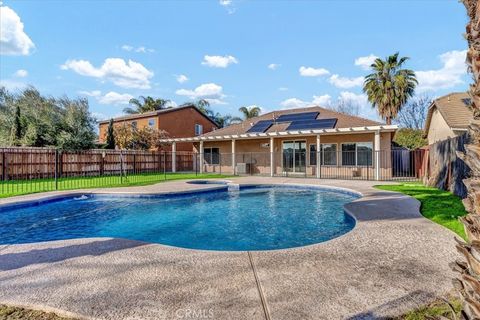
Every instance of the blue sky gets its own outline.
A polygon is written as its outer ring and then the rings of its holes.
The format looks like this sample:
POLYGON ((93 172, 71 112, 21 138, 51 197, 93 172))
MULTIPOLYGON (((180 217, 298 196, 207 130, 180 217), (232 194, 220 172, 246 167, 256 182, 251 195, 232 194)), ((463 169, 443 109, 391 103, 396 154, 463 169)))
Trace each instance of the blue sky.
POLYGON ((256 1, 239 0, 185 1, 68 1, 68 5, 58 1, 14 1, 4 0, 0 10, 0 83, 13 91, 28 84, 36 86, 44 95, 88 96, 92 112, 101 119, 121 114, 129 98, 145 95, 169 99, 177 104, 202 98, 209 98, 215 111, 237 115, 239 106, 259 105, 265 111, 318 104, 326 106, 335 105, 339 100, 350 101, 360 107, 360 115, 372 118, 376 117, 361 90, 362 78, 369 71, 365 69, 374 56, 384 57, 397 51, 411 58, 407 66, 416 71, 420 82, 418 93, 425 92, 434 97, 453 91, 466 91, 469 80, 464 63, 466 43, 462 35, 467 19, 463 5, 456 0, 428 1, 256 1))

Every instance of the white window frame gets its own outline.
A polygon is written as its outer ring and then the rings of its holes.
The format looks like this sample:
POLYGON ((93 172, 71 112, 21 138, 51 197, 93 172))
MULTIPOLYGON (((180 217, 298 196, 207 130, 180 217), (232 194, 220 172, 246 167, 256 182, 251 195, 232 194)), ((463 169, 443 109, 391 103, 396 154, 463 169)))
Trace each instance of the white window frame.
POLYGON ((205 163, 206 161, 208 165, 220 165, 220 157, 221 159, 220 152, 220 148, 218 147, 208 147, 203 149, 205 150, 203 151, 204 155, 205 163), (218 163, 214 163, 213 160, 213 149, 218 149, 218 163), (210 153, 210 162, 207 161, 207 159, 206 154, 207 154, 206 150, 210 150, 209 155, 210 153))
MULTIPOLYGON (((359 167, 358 162, 358 149, 357 147, 359 143, 370 143, 372 146, 372 164, 370 165, 360 165, 360 167, 373 167, 374 163, 374 142, 370 141, 357 141, 355 142, 344 142, 340 143, 341 148, 340 151, 341 155, 340 164, 343 167, 359 167), (355 144, 355 164, 353 165, 343 165, 343 145, 345 144, 355 144)), ((337 159, 337 165, 338 163, 338 159, 337 159)))
POLYGON ((338 166, 339 159, 338 158, 338 143, 321 143, 321 149, 323 154, 321 156, 321 160, 323 159, 323 164, 320 165, 324 166, 334 167, 338 166), (335 164, 327 164, 329 165, 324 164, 325 160, 324 159, 325 159, 324 155, 324 151, 322 147, 324 145, 334 145, 336 146, 335 150, 335 157, 336 159, 335 164))
POLYGON ((195 124, 195 136, 198 136, 203 134, 203 125, 199 124, 195 124))
MULTIPOLYGON (((323 153, 320 158, 321 160, 321 166, 334 167, 338 166, 338 143, 321 143, 320 146, 321 147, 321 151, 319 152, 323 153), (335 145, 336 147, 336 163, 334 164, 324 164, 324 152, 322 146, 324 145, 335 145), (323 158, 323 162, 322 160, 323 158)), ((313 165, 311 164, 310 153, 310 147, 313 146, 314 146, 316 150, 316 143, 311 143, 310 142, 308 151, 309 153, 309 161, 308 165, 311 166, 316 166, 315 164, 313 165)), ((314 152, 317 153, 318 151, 314 152)))
POLYGON ((156 119, 155 118, 152 118, 148 119, 148 125, 150 128, 154 128, 156 123, 156 119))

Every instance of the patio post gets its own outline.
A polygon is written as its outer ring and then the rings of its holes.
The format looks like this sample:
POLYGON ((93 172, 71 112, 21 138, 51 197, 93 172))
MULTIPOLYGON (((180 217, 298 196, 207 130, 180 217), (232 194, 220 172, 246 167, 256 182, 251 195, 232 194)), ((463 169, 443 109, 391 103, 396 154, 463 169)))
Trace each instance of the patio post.
POLYGON ((236 140, 234 139, 232 139, 231 144, 231 149, 232 155, 231 153, 232 159, 231 158, 232 163, 232 172, 234 176, 236 173, 236 140))
POLYGON ((199 167, 200 171, 199 169, 200 174, 203 174, 204 172, 204 142, 202 141, 200 141, 200 152, 199 167))
POLYGON ((317 134, 316 139, 316 178, 320 178, 321 176, 321 159, 320 155, 321 149, 321 141, 320 134, 317 134))
POLYGON ((380 131, 378 130, 376 131, 375 132, 374 142, 375 162, 375 180, 380 180, 380 131))
POLYGON ((172 172, 175 173, 176 171, 176 142, 173 142, 172 145, 172 172))
POLYGON ((270 176, 273 177, 275 172, 274 163, 274 138, 272 137, 270 137, 270 176))

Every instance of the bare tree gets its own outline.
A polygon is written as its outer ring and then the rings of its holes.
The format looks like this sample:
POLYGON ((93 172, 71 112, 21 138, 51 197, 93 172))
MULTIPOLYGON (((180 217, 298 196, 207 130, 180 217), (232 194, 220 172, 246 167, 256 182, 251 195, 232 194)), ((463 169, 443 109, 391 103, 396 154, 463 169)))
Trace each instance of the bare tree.
POLYGON ((397 117, 394 121, 401 126, 406 128, 417 129, 423 129, 426 120, 427 112, 432 100, 431 97, 426 94, 416 97, 408 102, 400 111, 397 117))
POLYGON ((333 105, 329 108, 332 110, 343 113, 351 115, 358 116, 360 112, 360 107, 359 103, 351 99, 339 98, 336 104, 333 105))

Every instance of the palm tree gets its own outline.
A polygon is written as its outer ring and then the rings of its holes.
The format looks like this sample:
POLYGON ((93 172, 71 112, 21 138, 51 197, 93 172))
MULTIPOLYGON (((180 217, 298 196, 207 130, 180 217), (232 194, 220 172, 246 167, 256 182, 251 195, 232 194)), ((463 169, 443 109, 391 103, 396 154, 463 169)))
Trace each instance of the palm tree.
POLYGON ((245 120, 259 116, 261 112, 261 108, 257 106, 252 106, 248 107, 242 106, 244 107, 240 107, 239 110, 243 115, 244 119, 242 120, 245 120))
POLYGON ((473 111, 474 118, 470 124, 468 134, 468 141, 465 147, 465 154, 461 155, 466 164, 470 167, 471 173, 468 178, 463 180, 467 190, 467 197, 463 201, 465 207, 469 214, 460 220, 463 222, 468 239, 468 243, 458 242, 457 247, 458 251, 464 255, 466 261, 457 261, 454 265, 454 270, 459 272, 460 276, 455 280, 455 286, 460 293, 463 299, 462 319, 480 319, 480 305, 479 301, 480 293, 480 259, 479 255, 480 249, 480 133, 480 66, 477 61, 480 61, 480 5, 478 0, 462 0, 465 6, 470 20, 466 27, 466 37, 469 47, 467 54, 467 63, 472 74, 474 82, 470 87, 470 91, 471 101, 470 105, 473 111))
POLYGON ((171 101, 164 99, 158 98, 156 99, 150 96, 145 97, 140 95, 139 99, 133 98, 129 101, 130 105, 134 106, 134 108, 130 107, 125 108, 123 111, 128 114, 135 114, 142 113, 159 110, 167 108, 167 104, 171 101))
POLYGON ((415 75, 414 71, 402 68, 404 64, 409 58, 405 57, 399 58, 398 52, 384 60, 377 58, 371 66, 373 73, 366 76, 365 78, 363 90, 367 95, 369 101, 373 108, 377 108, 379 115, 384 119, 387 124, 391 124, 392 119, 396 118, 401 109, 406 103, 409 98, 413 96, 415 88, 418 82, 415 75))

